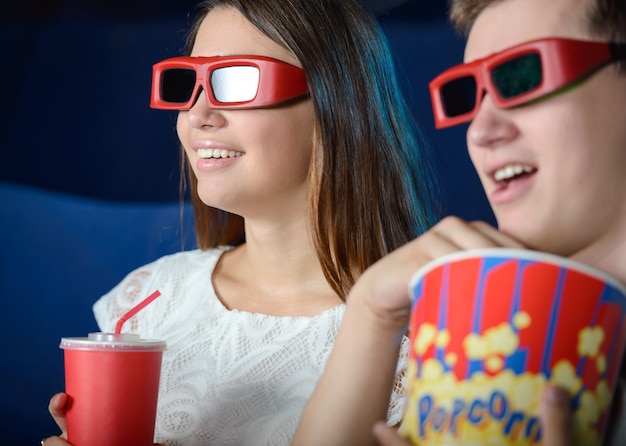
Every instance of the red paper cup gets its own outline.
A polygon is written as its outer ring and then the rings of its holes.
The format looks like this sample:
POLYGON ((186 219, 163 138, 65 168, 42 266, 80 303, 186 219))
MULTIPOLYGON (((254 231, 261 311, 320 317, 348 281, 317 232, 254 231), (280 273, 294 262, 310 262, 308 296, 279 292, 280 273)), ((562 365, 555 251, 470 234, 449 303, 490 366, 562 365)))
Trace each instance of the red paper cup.
POLYGON ((154 432, 162 356, 166 346, 165 341, 143 340, 137 335, 125 334, 92 333, 86 338, 62 338, 60 347, 64 350, 66 392, 69 398, 66 415, 68 441, 76 446, 153 446, 154 432))
POLYGON ((411 349, 408 370, 408 399, 401 430, 404 436, 421 445, 537 445, 541 438, 538 410, 541 391, 548 382, 565 387, 572 397, 576 423, 576 437, 581 445, 602 445, 610 406, 615 389, 626 342, 626 288, 609 276, 592 268, 557 256, 531 251, 499 248, 458 252, 429 263, 415 274, 410 284, 412 307, 410 326, 411 349))

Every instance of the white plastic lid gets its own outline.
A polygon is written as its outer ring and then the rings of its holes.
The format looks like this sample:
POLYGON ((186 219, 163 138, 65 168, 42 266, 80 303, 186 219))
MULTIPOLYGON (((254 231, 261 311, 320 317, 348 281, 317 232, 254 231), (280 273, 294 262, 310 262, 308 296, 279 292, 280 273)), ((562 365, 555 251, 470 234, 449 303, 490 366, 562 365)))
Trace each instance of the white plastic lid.
POLYGON ((97 333, 89 333, 88 337, 61 338, 60 349, 81 350, 89 350, 144 351, 162 351, 166 349, 166 341, 147 339, 141 339, 138 334, 123 333, 121 334, 96 332, 97 333))

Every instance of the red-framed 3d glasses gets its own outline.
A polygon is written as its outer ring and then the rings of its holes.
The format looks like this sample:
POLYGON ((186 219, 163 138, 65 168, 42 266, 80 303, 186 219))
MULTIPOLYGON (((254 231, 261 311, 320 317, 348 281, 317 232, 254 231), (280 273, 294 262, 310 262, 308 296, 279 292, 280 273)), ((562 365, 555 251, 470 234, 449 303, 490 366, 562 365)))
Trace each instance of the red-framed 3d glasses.
POLYGON ((208 107, 223 109, 247 109, 273 106, 307 94, 308 88, 304 71, 300 68, 272 58, 260 56, 241 56, 192 57, 175 57, 156 63, 153 67, 151 97, 150 106, 155 109, 172 110, 189 110, 197 100, 201 88, 206 92, 208 107))
POLYGON ((490 97, 496 106, 503 109, 510 108, 524 104, 559 90, 608 63, 626 59, 626 44, 587 41, 559 38, 546 38, 523 43, 467 64, 460 64, 445 71, 434 79, 429 84, 436 128, 444 128, 471 121, 477 112, 485 93, 489 93, 490 97))

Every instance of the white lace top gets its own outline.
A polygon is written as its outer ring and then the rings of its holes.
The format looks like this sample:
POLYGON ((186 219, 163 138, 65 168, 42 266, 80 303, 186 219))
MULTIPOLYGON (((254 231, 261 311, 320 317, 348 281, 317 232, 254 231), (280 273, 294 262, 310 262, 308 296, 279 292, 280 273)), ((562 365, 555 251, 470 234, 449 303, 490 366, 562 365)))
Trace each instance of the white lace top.
MULTIPOLYGON (((157 416, 155 440, 168 445, 286 445, 290 443, 307 399, 311 395, 322 372, 332 347, 345 310, 345 305, 340 305, 312 317, 281 317, 227 309, 217 297, 212 285, 211 275, 219 258, 227 247, 205 251, 187 251, 163 257, 134 271, 94 305, 95 316, 102 332, 112 332, 119 317, 142 299, 156 290, 161 291, 161 296, 125 323, 123 331, 140 333, 141 337, 165 340, 167 345, 163 360, 157 416)), ((388 417, 389 424, 397 424, 401 418, 403 398, 402 391, 408 344, 404 341, 388 417)))

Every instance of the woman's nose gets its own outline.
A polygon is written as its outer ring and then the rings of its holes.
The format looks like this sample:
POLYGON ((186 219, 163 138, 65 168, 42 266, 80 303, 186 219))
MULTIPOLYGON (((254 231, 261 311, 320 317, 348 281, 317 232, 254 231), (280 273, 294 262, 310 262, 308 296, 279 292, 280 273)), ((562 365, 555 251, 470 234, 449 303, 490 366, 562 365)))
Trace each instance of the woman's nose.
POLYGON ((208 104, 206 92, 202 89, 198 93, 197 99, 191 108, 187 111, 187 119, 190 125, 195 128, 200 128, 208 126, 213 127, 220 127, 225 126, 226 120, 221 110, 209 107, 208 104))

